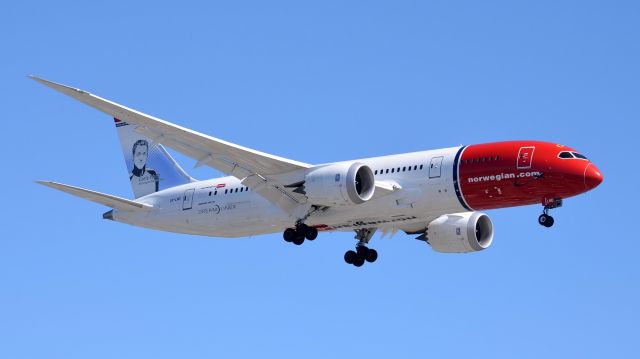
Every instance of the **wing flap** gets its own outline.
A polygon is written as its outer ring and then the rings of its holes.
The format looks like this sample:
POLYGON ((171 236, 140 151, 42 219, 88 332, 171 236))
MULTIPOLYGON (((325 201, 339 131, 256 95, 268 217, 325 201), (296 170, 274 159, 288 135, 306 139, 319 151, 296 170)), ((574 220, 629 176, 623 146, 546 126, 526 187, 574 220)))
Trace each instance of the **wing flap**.
POLYGON ((53 188, 72 195, 112 208, 124 211, 148 211, 154 208, 153 206, 146 204, 133 201, 123 198, 77 187, 50 181, 36 181, 37 183, 48 187, 53 188))

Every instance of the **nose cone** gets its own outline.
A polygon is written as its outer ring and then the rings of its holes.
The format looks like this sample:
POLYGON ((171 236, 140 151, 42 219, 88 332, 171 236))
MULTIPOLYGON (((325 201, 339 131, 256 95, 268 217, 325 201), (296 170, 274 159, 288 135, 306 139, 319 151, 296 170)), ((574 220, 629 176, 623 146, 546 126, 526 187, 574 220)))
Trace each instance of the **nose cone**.
POLYGON ((585 169, 584 176, 584 182, 586 190, 590 190, 601 184, 603 180, 603 176, 599 169, 590 162, 585 169))

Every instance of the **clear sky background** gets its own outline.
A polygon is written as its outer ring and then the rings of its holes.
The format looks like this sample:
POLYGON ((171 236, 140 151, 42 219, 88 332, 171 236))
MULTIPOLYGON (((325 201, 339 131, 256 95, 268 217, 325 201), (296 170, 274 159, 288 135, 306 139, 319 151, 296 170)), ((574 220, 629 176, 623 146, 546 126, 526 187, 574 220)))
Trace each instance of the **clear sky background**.
MULTIPOLYGON (((636 1, 241 1, 182 2, 52 1, 13 1, 0 4, 2 142, 3 159, 0 240, 0 358, 215 358, 238 357, 316 358, 339 357, 479 357, 502 358, 631 357, 637 355, 640 290, 637 145, 640 90, 640 4, 636 1), (539 139, 571 145, 590 157, 604 173, 605 182, 593 192, 566 200, 563 208, 552 211, 557 224, 551 230, 537 225, 538 206, 488 211, 496 226, 493 246, 484 252, 462 255, 439 254, 411 236, 374 237, 370 246, 380 251, 379 261, 358 269, 343 263, 342 254, 356 244, 351 233, 322 234, 317 241, 297 247, 284 242, 279 234, 240 239, 218 239, 157 232, 100 219, 105 208, 32 183, 36 179, 50 179, 131 198, 131 190, 111 118, 27 79, 29 73, 82 88, 150 114, 236 143, 297 160, 315 163, 509 139, 539 139)), ((176 156, 195 178, 218 176, 209 169, 191 170, 194 161, 176 156)))

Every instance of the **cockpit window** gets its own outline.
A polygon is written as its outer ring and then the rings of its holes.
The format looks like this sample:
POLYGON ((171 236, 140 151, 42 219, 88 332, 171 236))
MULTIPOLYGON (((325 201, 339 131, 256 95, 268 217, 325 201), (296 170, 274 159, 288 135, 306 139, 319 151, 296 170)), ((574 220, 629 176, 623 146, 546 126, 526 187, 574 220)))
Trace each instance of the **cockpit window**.
POLYGON ((587 160, 587 157, 579 153, 575 152, 572 153, 576 158, 583 159, 587 160))
POLYGON ((574 157, 571 152, 569 152, 563 151, 565 152, 560 152, 558 156, 560 158, 567 159, 574 158, 574 157))

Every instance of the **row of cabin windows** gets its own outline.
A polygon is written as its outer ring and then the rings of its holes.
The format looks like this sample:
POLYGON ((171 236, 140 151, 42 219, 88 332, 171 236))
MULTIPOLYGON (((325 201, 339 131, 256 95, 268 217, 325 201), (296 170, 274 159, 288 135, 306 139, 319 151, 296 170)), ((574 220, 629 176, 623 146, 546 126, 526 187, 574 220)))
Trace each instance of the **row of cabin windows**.
MULTIPOLYGON (((249 188, 247 187, 238 187, 240 188, 230 189, 226 189, 225 188, 224 193, 222 193, 222 190, 220 190, 220 193, 223 194, 228 194, 249 191, 249 188)), ((218 190, 216 189, 215 191, 211 191, 209 192, 209 196, 214 196, 218 194, 218 190)))
POLYGON ((373 175, 384 174, 399 172, 403 172, 415 170, 421 170, 423 169, 423 165, 413 165, 415 166, 402 167, 387 169, 379 170, 375 170, 373 175))
POLYGON ((470 159, 461 160, 463 164, 472 164, 490 162, 494 161, 498 161, 501 157, 497 155, 495 156, 488 156, 470 159))

